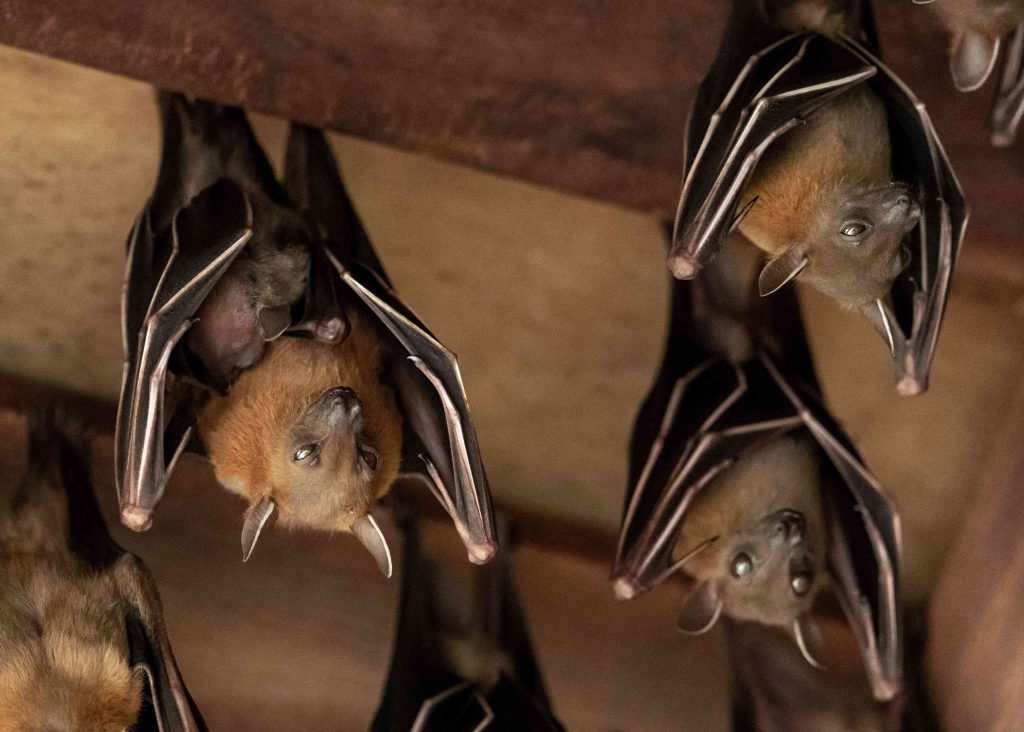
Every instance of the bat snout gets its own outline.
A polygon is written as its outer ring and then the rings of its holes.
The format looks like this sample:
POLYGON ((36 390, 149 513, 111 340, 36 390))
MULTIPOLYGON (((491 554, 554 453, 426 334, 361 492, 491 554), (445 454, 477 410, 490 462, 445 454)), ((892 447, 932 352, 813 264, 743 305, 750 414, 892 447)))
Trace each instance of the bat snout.
POLYGON ((364 413, 362 402, 354 390, 343 386, 338 386, 327 390, 314 404, 312 408, 316 412, 326 416, 331 426, 336 427, 347 426, 358 432, 363 427, 364 413))

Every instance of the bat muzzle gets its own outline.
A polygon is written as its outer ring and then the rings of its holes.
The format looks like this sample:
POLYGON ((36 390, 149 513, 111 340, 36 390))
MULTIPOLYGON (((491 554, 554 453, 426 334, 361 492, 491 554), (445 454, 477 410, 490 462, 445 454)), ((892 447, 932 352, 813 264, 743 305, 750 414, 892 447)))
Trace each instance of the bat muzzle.
POLYGON ((362 403, 355 391, 348 387, 338 386, 327 390, 308 408, 307 416, 312 421, 325 421, 331 429, 346 428, 354 432, 362 431, 364 421, 364 412, 362 403))

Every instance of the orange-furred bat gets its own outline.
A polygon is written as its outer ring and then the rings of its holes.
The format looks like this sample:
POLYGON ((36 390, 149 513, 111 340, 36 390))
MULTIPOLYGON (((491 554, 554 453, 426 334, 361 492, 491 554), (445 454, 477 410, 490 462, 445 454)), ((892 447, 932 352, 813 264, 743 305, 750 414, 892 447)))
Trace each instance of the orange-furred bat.
POLYGON ((734 0, 720 49, 693 102, 686 133, 685 170, 668 263, 676 279, 692 279, 718 255, 730 234, 737 230, 769 257, 759 277, 760 295, 770 295, 797 278, 868 318, 889 346, 899 394, 917 394, 925 389, 968 213, 963 194, 924 106, 895 74, 881 62, 871 7, 863 0, 734 0))
POLYGON ((93 495, 88 466, 88 449, 81 425, 51 410, 30 419, 28 470, 10 508, 0 518, 0 732, 197 732, 206 728, 181 679, 168 641, 155 584, 140 559, 121 550, 109 537, 93 495))
POLYGON ((450 514, 473 562, 486 563, 496 550, 488 487, 456 359, 396 295, 344 189, 332 152, 320 131, 294 124, 289 135, 284 185, 278 182, 242 111, 163 92, 159 97, 164 135, 163 156, 156 189, 129 237, 123 309, 123 330, 126 364, 117 424, 116 457, 122 523, 135 530, 146 530, 176 461, 185 450, 206 452, 220 483, 249 502, 242 532, 243 559, 248 559, 262 531, 278 516, 288 525, 352 533, 371 553, 386 576, 391 574, 390 549, 371 511, 401 472, 418 474, 450 514))

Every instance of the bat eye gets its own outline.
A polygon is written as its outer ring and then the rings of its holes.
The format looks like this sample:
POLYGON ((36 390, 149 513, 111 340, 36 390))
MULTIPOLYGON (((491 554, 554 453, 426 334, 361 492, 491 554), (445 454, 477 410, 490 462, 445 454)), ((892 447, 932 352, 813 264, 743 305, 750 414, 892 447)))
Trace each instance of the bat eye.
POLYGON ((379 455, 376 450, 368 446, 360 444, 358 446, 358 450, 360 458, 363 462, 371 471, 375 471, 377 469, 379 462, 379 455))
POLYGON ((315 454, 316 450, 316 444, 308 444, 300 446, 293 454, 291 459, 295 462, 305 462, 315 454))
POLYGON ((840 229, 840 233, 843 237, 851 239, 859 237, 867 231, 870 225, 857 221, 849 221, 844 223, 840 229))
POLYGON ((800 573, 793 575, 790 581, 792 592, 798 597, 804 597, 809 591, 812 583, 810 575, 805 573, 800 573))
POLYGON ((750 574, 754 568, 753 562, 750 556, 744 552, 740 552, 733 557, 730 566, 730 573, 737 578, 742 578, 750 574))

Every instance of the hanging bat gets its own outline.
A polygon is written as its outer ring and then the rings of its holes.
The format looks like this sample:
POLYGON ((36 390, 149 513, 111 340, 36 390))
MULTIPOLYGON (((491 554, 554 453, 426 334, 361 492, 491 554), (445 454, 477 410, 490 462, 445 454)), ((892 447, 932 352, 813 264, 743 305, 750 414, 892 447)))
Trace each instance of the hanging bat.
POLYGON ((156 586, 142 561, 118 547, 108 534, 94 497, 89 472, 88 449, 81 426, 52 411, 29 418, 28 470, 8 512, 0 517, 0 698, 0 732, 40 732, 56 730, 83 732, 183 732, 207 729, 180 676, 168 640, 156 586))
POLYGON ((401 597, 396 638, 384 695, 370 730, 376 732, 465 732, 500 731, 562 732, 563 728, 554 716, 531 644, 525 620, 515 592, 507 552, 485 568, 474 569, 475 592, 444 569, 443 562, 429 560, 420 544, 416 516, 405 505, 399 512, 404 535, 401 597))
POLYGON ((676 279, 691 279, 718 254, 728 234, 737 229, 769 257, 758 282, 761 295, 769 295, 796 278, 806 282, 843 305, 863 312, 888 343, 895 368, 899 394, 916 394, 925 388, 967 214, 961 190, 923 105, 878 58, 873 19, 866 4, 826 0, 738 0, 733 6, 717 59, 700 86, 688 123, 684 180, 668 263, 676 279))
MULTIPOLYGON (((994 69, 1002 47, 1002 61, 991 119, 991 141, 994 146, 1007 147, 1014 142, 1024 110, 1024 3, 1019 0, 942 0, 931 5, 951 34, 950 55, 950 70, 957 89, 967 92, 976 90, 984 84, 994 69)), ((920 4, 929 0, 914 0, 920 4)))
MULTIPOLYGON (((822 405, 794 293, 786 290, 770 300, 758 299, 752 287, 740 298, 741 267, 724 255, 696 281, 674 283, 669 336, 662 368, 637 417, 631 441, 629 484, 612 580, 617 597, 628 600, 681 570, 685 591, 679 629, 693 633, 708 631, 723 614, 789 629, 805 657, 813 664, 817 635, 811 611, 815 598, 826 588, 834 592, 859 643, 874 695, 881 700, 892 699, 901 689, 901 639, 899 623, 899 524, 896 512, 842 431, 822 405)), ((754 284, 756 263, 745 282, 754 284)))
POLYGON ((419 475, 450 514, 473 562, 487 562, 496 550, 488 489, 455 355, 446 350, 395 295, 344 188, 330 149, 319 131, 294 125, 289 136, 285 187, 278 182, 242 111, 172 94, 159 95, 165 149, 155 190, 129 236, 123 308, 123 333, 126 364, 117 422, 116 459, 122 523, 136 531, 146 530, 176 462, 184 451, 206 452, 220 483, 250 503, 242 532, 243 561, 249 558, 262 531, 276 518, 288 525, 353 533, 390 577, 391 553, 371 511, 401 471, 419 475))

